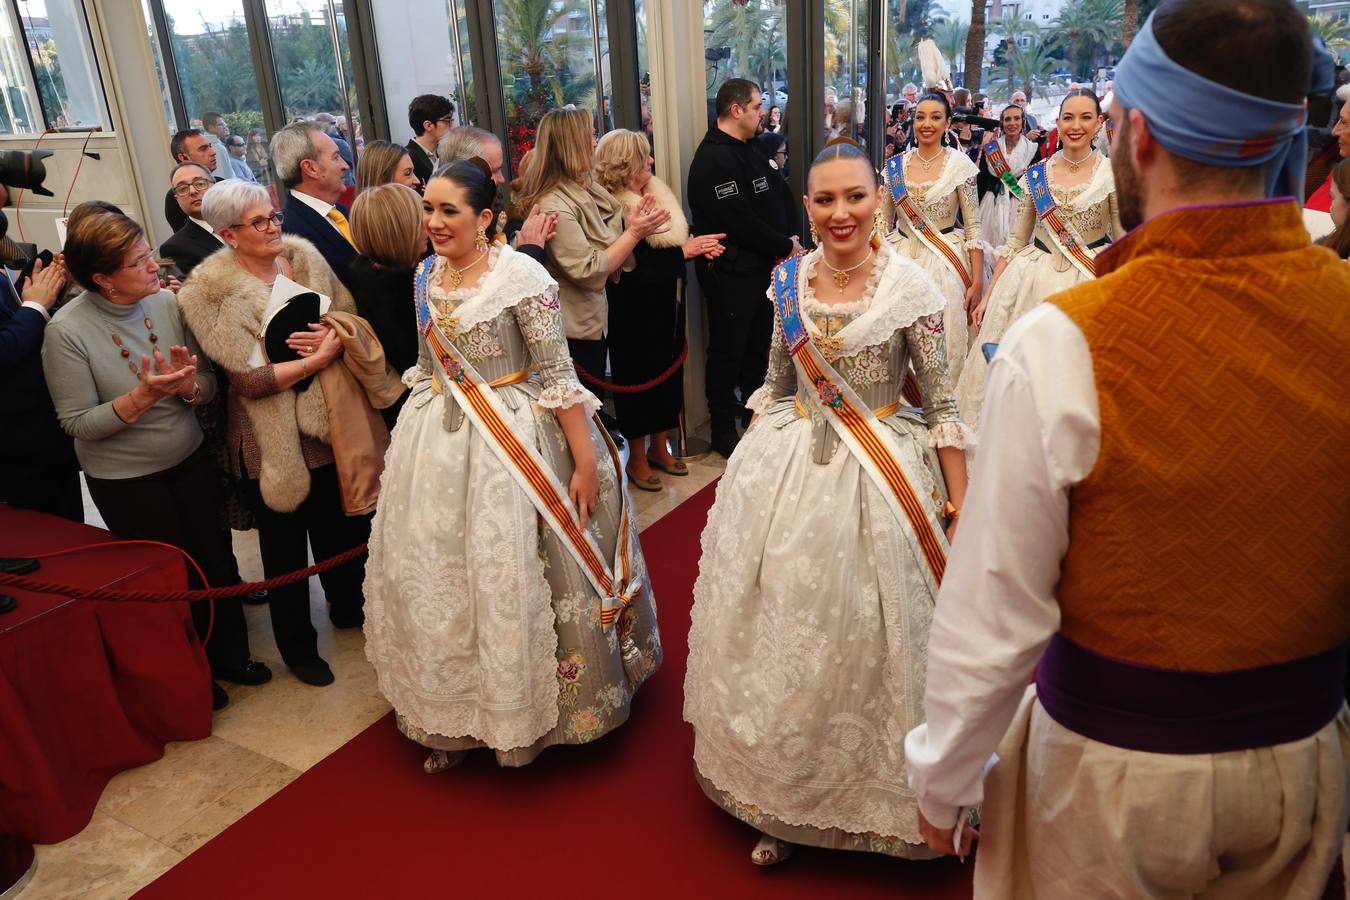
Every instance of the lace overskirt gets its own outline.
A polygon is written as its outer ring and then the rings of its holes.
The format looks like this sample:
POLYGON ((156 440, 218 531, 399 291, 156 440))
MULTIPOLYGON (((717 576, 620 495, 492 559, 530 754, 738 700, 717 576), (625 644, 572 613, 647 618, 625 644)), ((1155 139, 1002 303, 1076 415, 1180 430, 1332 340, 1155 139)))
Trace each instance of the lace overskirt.
MULTIPOLYGON (((696 731, 695 762, 702 778, 742 806, 784 824, 883 836, 917 844, 915 799, 906 782, 903 739, 922 719, 926 649, 934 602, 919 561, 881 494, 851 454, 839 451, 825 465, 812 461, 810 421, 798 417, 789 398, 774 403, 744 437, 722 480, 702 538, 702 557, 695 589, 684 714, 696 731)), ((900 463, 936 525, 940 495, 922 428, 896 416, 882 424, 893 432, 900 463)))
MULTIPOLYGON (((635 689, 661 664, 661 650, 651 589, 644 589, 621 627, 601 628, 597 594, 471 422, 449 431, 442 423, 442 401, 425 378, 417 381, 394 430, 382 482, 381 501, 372 525, 366 580, 366 649, 383 692, 398 713, 403 731, 426 745, 450 749, 477 745, 494 748, 503 764, 524 764, 548 744, 591 742, 626 720, 635 689), (626 674, 621 632, 630 656, 626 674)), ((500 389, 516 393, 507 415, 513 432, 536 448, 565 486, 573 470, 567 442, 553 412, 538 405, 538 387, 529 383, 500 389)), ((599 434, 592 428, 600 479, 600 502, 591 527, 603 552, 613 558, 621 488, 599 434)), ((645 576, 645 565, 634 533, 635 566, 645 576)))

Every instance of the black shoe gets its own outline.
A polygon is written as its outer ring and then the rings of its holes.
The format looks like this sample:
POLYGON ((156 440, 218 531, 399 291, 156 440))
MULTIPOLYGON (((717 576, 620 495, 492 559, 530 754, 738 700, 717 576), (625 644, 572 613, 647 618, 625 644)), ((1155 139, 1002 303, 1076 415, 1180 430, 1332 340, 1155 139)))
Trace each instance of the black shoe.
POLYGON ((730 459, 740 440, 740 436, 733 426, 729 428, 720 428, 713 431, 711 442, 712 449, 726 458, 730 459))
POLYGON ((255 605, 267 604, 269 598, 268 591, 261 590, 256 592, 244 595, 241 600, 244 604, 255 605))
POLYGON ((335 679, 331 669, 324 660, 316 656, 315 659, 288 664, 293 674, 301 681, 309 685, 322 687, 332 684, 335 679))
POLYGON ((213 681, 212 684, 212 706, 213 712, 218 711, 226 707, 230 701, 228 694, 219 684, 213 681))
POLYGON ((260 661, 249 659, 238 667, 214 670, 213 675, 218 679, 240 685, 253 686, 264 684, 271 680, 272 674, 270 668, 260 661))
POLYGON ((365 619, 363 606, 348 607, 333 605, 330 609, 330 620, 336 629, 350 629, 363 627, 365 619))

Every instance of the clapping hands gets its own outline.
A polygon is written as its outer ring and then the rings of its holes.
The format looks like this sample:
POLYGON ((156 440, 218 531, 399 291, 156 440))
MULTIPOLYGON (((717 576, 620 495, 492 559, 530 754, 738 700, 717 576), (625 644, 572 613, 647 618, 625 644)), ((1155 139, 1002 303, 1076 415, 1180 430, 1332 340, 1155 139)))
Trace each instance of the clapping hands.
POLYGON ((651 235, 664 231, 670 218, 670 211, 660 208, 654 195, 645 195, 637 203, 627 207, 625 213, 626 228, 640 241, 651 235))

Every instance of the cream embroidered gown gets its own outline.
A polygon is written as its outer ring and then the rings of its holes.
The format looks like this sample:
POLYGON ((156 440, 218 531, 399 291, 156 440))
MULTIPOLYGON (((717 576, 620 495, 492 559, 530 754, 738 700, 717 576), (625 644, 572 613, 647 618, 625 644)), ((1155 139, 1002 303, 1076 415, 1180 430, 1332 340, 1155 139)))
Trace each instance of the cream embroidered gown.
MULTIPOLYGON (((651 589, 645 587, 618 625, 601 628, 598 597, 570 556, 450 394, 437 392, 425 341, 417 365, 403 376, 412 389, 392 435, 372 530, 366 580, 366 652, 377 673, 380 688, 397 711, 399 728, 413 740, 435 749, 493 748, 501 765, 527 765, 545 746, 593 741, 626 721, 634 692, 659 666, 662 656, 651 589)), ((565 487, 573 472, 572 454, 553 410, 580 404, 594 411, 599 402, 578 382, 568 354, 555 283, 535 261, 504 246, 491 250, 490 270, 478 287, 444 293, 437 286, 444 259, 431 261, 430 296, 434 308, 459 318, 454 342, 486 381, 534 367, 531 380, 494 390, 505 405, 511 430, 537 450, 565 487)), ((591 428, 601 488, 598 508, 588 525, 608 563, 614 556, 622 486, 599 432, 591 428)), ((634 524, 634 568, 649 586, 634 524)))
MULTIPOLYGON (((983 249, 979 206, 977 201, 976 178, 979 170, 966 154, 953 148, 942 148, 945 156, 942 170, 936 178, 926 183, 915 183, 917 168, 913 164, 917 149, 905 152, 902 164, 909 196, 933 226, 943 232, 939 237, 954 248, 969 272, 970 268, 969 250, 983 249), (959 211, 961 226, 957 226, 959 211)), ((888 223, 895 222, 896 226, 888 237, 901 251, 932 275, 946 301, 944 319, 946 331, 950 385, 955 388, 969 343, 964 283, 946 258, 928 247, 915 235, 912 225, 902 216, 896 219, 889 188, 883 187, 883 211, 888 223)))
MULTIPOLYGON (((1084 274, 1064 256, 1037 217, 1024 174, 1020 182, 1025 195, 1003 252, 1009 263, 989 294, 984 318, 956 385, 956 400, 965 420, 978 429, 988 365, 981 348, 984 343, 998 343, 1012 323, 1052 295, 1086 280, 1084 274)), ((1098 156, 1090 180, 1067 191, 1055 186, 1053 165, 1046 163, 1047 181, 1060 214, 1095 252, 1124 233, 1119 217, 1110 161, 1098 156)))
MULTIPOLYGON (((916 857, 929 857, 916 828, 915 800, 905 781, 904 734, 922 721, 926 648, 934 601, 922 558, 868 475, 824 419, 805 418, 795 399, 817 389, 799 379, 776 324, 766 382, 747 404, 760 415, 732 455, 702 536, 702 556, 692 612, 684 717, 694 726, 696 775, 706 794, 723 809, 760 830, 790 842, 916 857)), ((865 402, 879 408, 897 402, 904 375, 912 363, 926 404, 921 418, 915 410, 892 413, 881 420, 898 447, 898 460, 938 533, 945 494, 932 445, 963 447, 966 431, 944 386, 947 378, 941 297, 923 270, 884 244, 862 300, 846 306, 824 306, 805 285, 821 256, 818 249, 802 259, 801 307, 810 329, 840 342, 835 367, 865 402)))

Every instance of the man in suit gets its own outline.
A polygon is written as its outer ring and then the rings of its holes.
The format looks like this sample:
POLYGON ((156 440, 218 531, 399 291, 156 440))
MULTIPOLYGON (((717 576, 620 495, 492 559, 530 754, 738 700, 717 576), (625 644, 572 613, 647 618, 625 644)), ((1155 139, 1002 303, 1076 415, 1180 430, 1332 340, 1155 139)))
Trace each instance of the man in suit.
MULTIPOLYGON (((43 372, 41 349, 46 326, 67 279, 64 263, 59 256, 47 267, 39 260, 33 264, 32 277, 20 280, 21 297, 6 275, 0 275, 0 429, 7 437, 0 445, 0 502, 61 516, 82 523, 83 507, 78 465, 71 438, 61 430, 43 372)), ((7 200, 7 192, 0 186, 0 204, 7 200)), ((0 233, 3 233, 4 214, 0 214, 0 233)))
POLYGON ((406 146, 413 164, 415 173, 424 184, 428 182, 437 164, 437 144, 454 126, 453 118, 455 110, 454 103, 444 96, 427 94, 415 97, 409 106, 408 114, 409 122, 415 136, 406 146))
POLYGON ((347 209, 338 203, 345 189, 344 177, 348 170, 337 145, 320 124, 309 122, 290 124, 275 133, 270 146, 273 165, 280 180, 290 193, 284 209, 283 233, 304 238, 314 244, 339 278, 347 284, 351 264, 358 254, 352 241, 347 209))
MULTIPOLYGON (((171 141, 171 153, 176 163, 193 162, 200 164, 210 173, 215 173, 218 165, 218 157, 210 141, 198 129, 186 129, 175 134, 171 141)), ((187 223, 187 217, 178 204, 172 185, 165 196, 164 207, 165 219, 176 232, 187 223)), ((218 181, 225 180, 217 176, 213 180, 218 181)))
POLYGON ((215 185, 211 175, 202 164, 194 162, 181 162, 172 170, 171 181, 176 201, 187 222, 160 246, 160 255, 173 260, 184 276, 188 275, 198 263, 224 246, 224 242, 201 216, 202 205, 206 192, 215 185))

